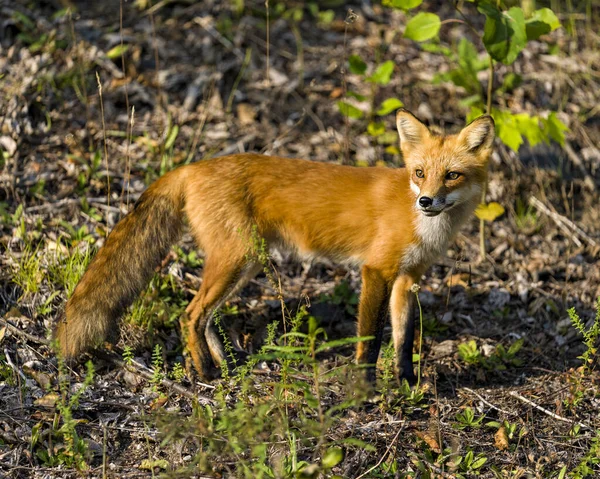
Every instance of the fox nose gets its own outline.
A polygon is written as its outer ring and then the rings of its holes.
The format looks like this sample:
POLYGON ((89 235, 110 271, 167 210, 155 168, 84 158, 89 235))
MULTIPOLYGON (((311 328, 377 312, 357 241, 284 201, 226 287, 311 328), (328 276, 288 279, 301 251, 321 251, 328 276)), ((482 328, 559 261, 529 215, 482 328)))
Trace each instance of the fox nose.
POLYGON ((429 197, 425 196, 423 196, 419 198, 419 205, 424 208, 426 208, 430 207, 433 203, 433 199, 429 197))

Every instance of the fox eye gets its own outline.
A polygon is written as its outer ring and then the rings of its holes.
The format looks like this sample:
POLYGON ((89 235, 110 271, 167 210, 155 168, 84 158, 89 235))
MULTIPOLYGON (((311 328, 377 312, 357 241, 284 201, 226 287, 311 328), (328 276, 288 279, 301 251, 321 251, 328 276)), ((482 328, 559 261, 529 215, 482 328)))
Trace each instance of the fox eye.
POLYGON ((419 169, 415 170, 415 175, 419 178, 424 178, 424 174, 423 170, 419 169))
POLYGON ((461 175, 461 173, 455 172, 448 172, 446 175, 446 179, 450 180, 454 180, 458 179, 461 175))

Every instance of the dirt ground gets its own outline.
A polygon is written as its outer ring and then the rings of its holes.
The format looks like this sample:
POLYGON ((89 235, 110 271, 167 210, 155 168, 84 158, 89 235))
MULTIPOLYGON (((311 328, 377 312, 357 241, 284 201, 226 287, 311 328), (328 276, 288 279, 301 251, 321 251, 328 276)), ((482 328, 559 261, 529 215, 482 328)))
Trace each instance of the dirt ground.
MULTIPOLYGON (((155 281, 126 323, 113 354, 94 358, 94 380, 72 408, 78 436, 86 446, 86 471, 68 462, 69 448, 52 443, 59 426, 59 370, 49 343, 51 327, 62 314, 78 265, 65 260, 56 266, 57 257, 94 250, 152 180, 175 165, 245 151, 364 165, 402 166, 400 157, 367 133, 364 120, 345 120, 335 105, 347 89, 369 96, 371 85, 345 71, 348 55, 358 54, 369 64, 392 59, 396 65, 391 81, 376 92, 376 101, 393 96, 426 122, 449 133, 459 131, 465 120, 464 90, 451 83, 431 81, 453 65, 448 56, 426 51, 400 34, 407 15, 367 2, 322 2, 321 11, 332 9, 333 21, 319 23, 307 8, 301 20, 287 18, 272 5, 267 44, 263 1, 247 1, 241 14, 228 1, 163 1, 142 9, 144 2, 88 2, 0 0, 0 316, 0 477, 22 478, 113 477, 247 477, 225 460, 190 471, 200 452, 191 442, 166 443, 161 411, 187 417, 197 405, 214 401, 215 389, 183 380, 152 387, 153 346, 160 344, 168 368, 182 357, 177 317, 201 282, 202 268, 188 235, 166 259, 155 281), (118 364, 125 346, 132 349, 137 366, 118 364), (72 16, 61 10, 70 5, 76 8, 72 16), (348 21, 349 7, 358 17, 348 21)), ((424 400, 412 408, 392 406, 395 394, 369 402, 338 419, 327 440, 360 439, 373 448, 344 446, 344 459, 328 473, 348 477, 516 477, 569 477, 600 477, 600 394, 596 355, 582 371, 583 338, 572 325, 566 310, 573 307, 589 329, 593 323, 600 291, 600 65, 599 8, 590 2, 592 27, 583 13, 558 15, 564 24, 574 21, 575 31, 555 30, 546 41, 531 42, 513 66, 496 65, 497 84, 511 72, 524 78, 518 87, 495 98, 497 104, 512 111, 545 114, 553 110, 569 128, 566 145, 521 146, 518 155, 498 141, 491 165, 488 200, 503 204, 506 213, 486 227, 487 258, 479 262, 479 221, 473 216, 450 249, 423 277, 420 296, 424 319, 422 370, 427 384, 424 400), (464 457, 468 450, 487 459, 481 468, 453 469, 437 456, 447 449, 464 457), (505 425, 461 427, 457 415, 468 411, 505 425), (549 54, 549 44, 557 46, 559 54, 549 54), (396 469, 381 469, 393 459, 396 469)), ((285 304, 293 311, 309 297, 310 309, 331 340, 354 335, 359 271, 330 263, 300 263, 288 257, 274 257, 285 304)), ((281 303, 269 280, 263 274, 226 304, 221 316, 234 345, 256 353, 266 334, 265 325, 281 316, 281 303)), ((346 345, 320 357, 323 371, 352 363, 354 347, 346 345)), ((252 378, 265 391, 278 378, 277 366, 269 361, 252 378)), ((325 404, 341 403, 347 385, 328 379, 325 404)), ((86 369, 80 363, 71 367, 71 395, 83 385, 86 369)), ((471 32, 457 27, 441 33, 442 44, 451 45, 471 32)), ((427 2, 442 18, 453 18, 452 2, 427 2)), ((314 443, 298 445, 298 458, 314 462, 314 443)), ((392 113, 382 118, 388 131, 395 131, 392 113)), ((236 403, 236 390, 232 387, 227 404, 236 403)), ((302 4, 286 1, 284 11, 302 4)))

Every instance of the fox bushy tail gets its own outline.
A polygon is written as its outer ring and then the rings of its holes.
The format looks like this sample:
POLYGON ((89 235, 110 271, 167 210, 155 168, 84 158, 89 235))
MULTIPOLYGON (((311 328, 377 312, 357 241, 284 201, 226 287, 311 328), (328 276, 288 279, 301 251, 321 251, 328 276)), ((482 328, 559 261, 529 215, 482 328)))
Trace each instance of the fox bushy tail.
POLYGON ((133 210, 117 224, 90 264, 67 303, 65 315, 57 325, 54 335, 64 358, 71 358, 98 345, 118 330, 118 322, 125 310, 148 284, 156 268, 168 252, 172 244, 178 240, 182 233, 184 197, 184 167, 169 173, 152 184, 136 203, 133 210))

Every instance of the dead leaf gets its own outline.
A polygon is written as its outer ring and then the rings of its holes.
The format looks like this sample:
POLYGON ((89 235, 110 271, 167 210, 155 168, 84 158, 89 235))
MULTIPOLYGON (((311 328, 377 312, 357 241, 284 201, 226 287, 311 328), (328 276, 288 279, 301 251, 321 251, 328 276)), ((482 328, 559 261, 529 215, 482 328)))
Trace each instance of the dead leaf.
POLYGON ((495 440, 495 446, 500 450, 504 450, 508 449, 509 445, 509 439, 504 425, 502 425, 497 431, 494 436, 495 440))
POLYGON ((438 438, 439 434, 435 434, 435 432, 429 430, 424 432, 416 431, 415 434, 425 442, 430 448, 433 452, 437 453, 441 453, 441 447, 439 443, 439 439, 438 438))
POLYGON ((239 121, 243 125, 250 125, 254 123, 257 113, 254 107, 247 103, 240 103, 237 107, 237 113, 239 121))
POLYGON ((153 411, 163 407, 164 405, 168 400, 168 396, 162 396, 162 395, 158 397, 151 403, 150 409, 153 410, 153 411))
POLYGON ((461 286, 466 289, 469 288, 469 284, 471 276, 469 273, 457 273, 459 274, 454 274, 448 277, 446 283, 448 287, 457 286, 461 286))
POLYGON ((52 392, 42 397, 35 400, 34 403, 37 406, 48 408, 54 408, 56 404, 60 397, 57 393, 52 392))
POLYGON ((338 98, 342 96, 344 92, 342 88, 338 87, 337 87, 333 89, 330 94, 330 98, 334 99, 338 98))

